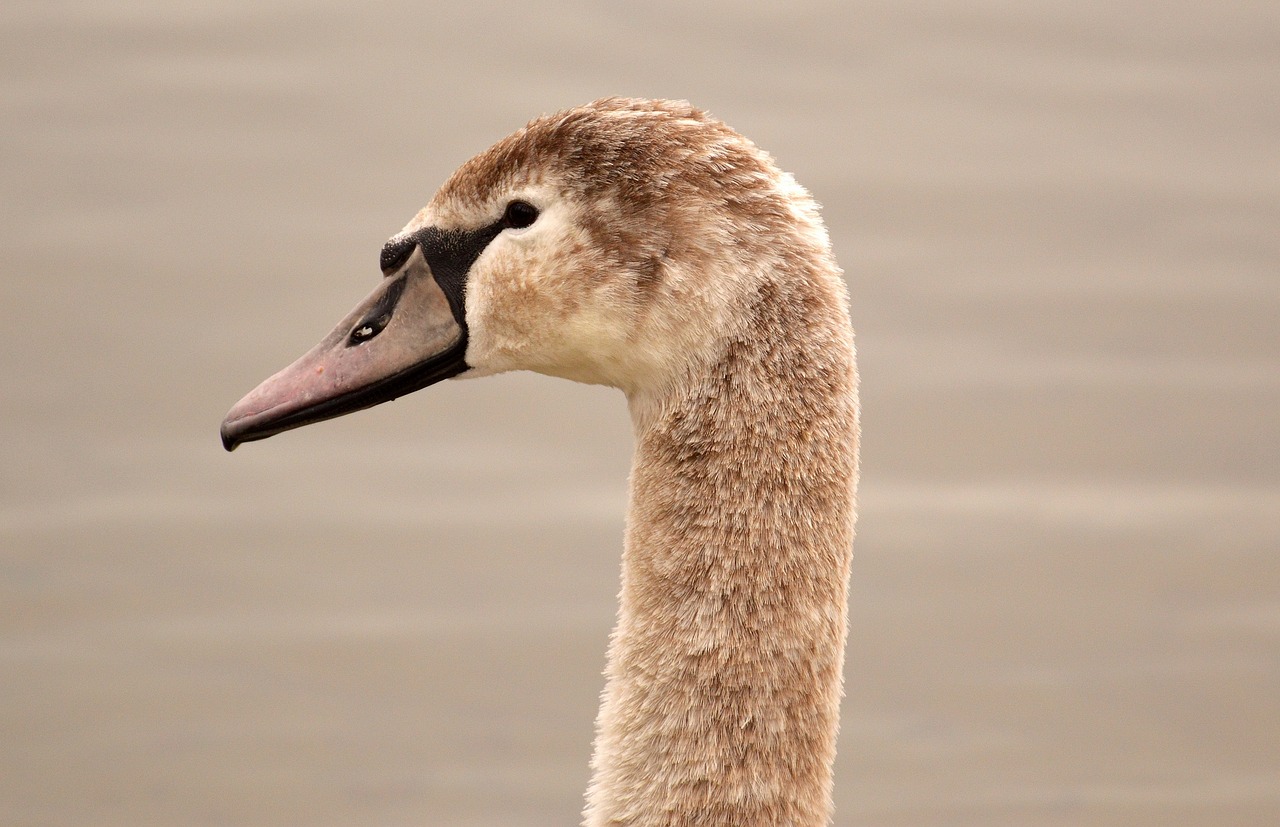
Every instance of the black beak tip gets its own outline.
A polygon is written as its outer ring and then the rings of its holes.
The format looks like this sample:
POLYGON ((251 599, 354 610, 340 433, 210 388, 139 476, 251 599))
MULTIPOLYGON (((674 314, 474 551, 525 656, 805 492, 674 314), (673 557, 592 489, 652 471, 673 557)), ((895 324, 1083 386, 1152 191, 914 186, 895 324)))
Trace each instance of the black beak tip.
POLYGON ((229 452, 234 451, 241 441, 238 435, 233 432, 233 429, 229 428, 227 423, 223 423, 220 432, 221 439, 224 449, 229 452))

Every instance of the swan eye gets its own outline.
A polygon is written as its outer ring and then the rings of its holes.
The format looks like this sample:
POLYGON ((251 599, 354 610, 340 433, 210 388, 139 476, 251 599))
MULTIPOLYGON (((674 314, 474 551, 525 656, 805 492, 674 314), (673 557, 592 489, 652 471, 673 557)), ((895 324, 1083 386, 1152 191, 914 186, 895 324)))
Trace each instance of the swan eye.
POLYGON ((537 218, 539 213, 536 207, 524 201, 516 200, 508 204, 503 217, 503 225, 507 228, 520 229, 530 226, 537 218))

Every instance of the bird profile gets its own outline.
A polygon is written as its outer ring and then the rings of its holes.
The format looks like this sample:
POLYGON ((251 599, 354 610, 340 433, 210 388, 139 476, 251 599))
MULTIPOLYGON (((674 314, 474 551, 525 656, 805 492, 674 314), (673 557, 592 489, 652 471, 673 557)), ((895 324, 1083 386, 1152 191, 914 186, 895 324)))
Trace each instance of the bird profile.
POLYGON ((728 126, 685 102, 610 98, 536 119, 462 165, 380 253, 381 283, 323 341, 237 402, 221 427, 226 449, 383 402, 451 378, 524 370, 618 388, 625 394, 636 432, 619 609, 610 645, 584 818, 587 826, 819 827, 831 818, 831 782, 841 693, 859 437, 856 368, 846 289, 814 200, 764 152, 728 126))

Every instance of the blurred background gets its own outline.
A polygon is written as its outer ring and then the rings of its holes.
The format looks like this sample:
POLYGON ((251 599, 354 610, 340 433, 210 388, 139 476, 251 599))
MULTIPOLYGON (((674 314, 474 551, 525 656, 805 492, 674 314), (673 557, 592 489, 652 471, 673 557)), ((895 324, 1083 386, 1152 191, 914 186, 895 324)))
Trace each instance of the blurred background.
POLYGON ((851 289, 863 380, 864 460, 836 812, 839 825, 1277 825, 1280 806, 1280 4, 1099 2, 485 3, 105 0, 96 3, 6 0, 0 16, 0 302, 9 332, 0 371, 0 817, 4 825, 564 825, 578 822, 617 584, 631 435, 622 395, 527 374, 445 384, 391 404, 224 454, 216 431, 226 409, 259 381, 311 346, 378 281, 377 253, 459 163, 536 115, 611 94, 690 98, 770 150, 820 200, 851 289))

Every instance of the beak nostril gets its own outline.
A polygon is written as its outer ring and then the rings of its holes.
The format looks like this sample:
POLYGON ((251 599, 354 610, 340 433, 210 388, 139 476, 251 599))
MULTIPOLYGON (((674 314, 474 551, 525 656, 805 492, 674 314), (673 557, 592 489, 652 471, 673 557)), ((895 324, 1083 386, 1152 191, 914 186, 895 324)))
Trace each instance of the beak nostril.
POLYGON ((348 346, 358 345, 368 341, 375 337, 384 330, 391 317, 391 313, 385 313, 373 318, 367 317, 358 324, 349 335, 348 346))
POLYGON ((359 345, 371 340, 382 332, 390 322, 406 286, 406 279, 403 275, 389 283, 379 299, 367 311, 365 316, 356 324, 349 334, 347 342, 348 347, 359 345))

